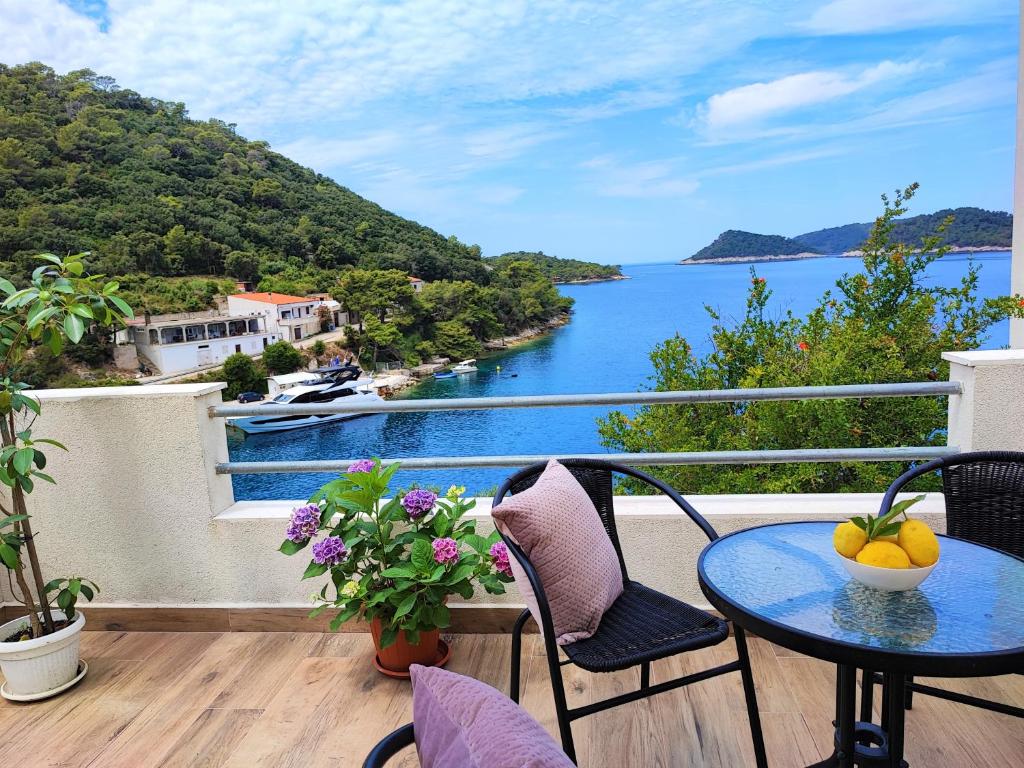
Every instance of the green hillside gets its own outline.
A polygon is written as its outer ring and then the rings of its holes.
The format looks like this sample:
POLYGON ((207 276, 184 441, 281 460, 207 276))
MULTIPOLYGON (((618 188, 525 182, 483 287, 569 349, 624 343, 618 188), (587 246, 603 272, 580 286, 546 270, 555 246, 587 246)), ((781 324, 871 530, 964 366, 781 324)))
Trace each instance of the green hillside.
POLYGON ((728 230, 719 235, 714 242, 698 251, 687 261, 710 261, 729 258, 745 258, 792 255, 818 251, 796 240, 777 235, 765 235, 737 230, 728 230))
POLYGON ((794 239, 805 244, 825 254, 839 254, 858 247, 866 240, 871 228, 871 223, 855 223, 841 226, 828 228, 796 236, 794 239))
POLYGON ((232 125, 216 120, 192 121, 183 104, 143 97, 85 69, 62 77, 40 63, 0 69, 0 273, 24 276, 32 270, 31 256, 43 249, 64 252, 93 251, 92 268, 111 274, 143 272, 153 275, 215 275, 232 272, 245 277, 277 275, 290 269, 330 270, 347 265, 375 268, 396 268, 432 280, 445 278, 489 282, 477 248, 395 215, 330 180, 270 150, 268 144, 239 136, 232 125))
MULTIPOLYGON (((893 238, 898 241, 915 245, 925 236, 931 233, 950 215, 954 219, 945 234, 945 242, 952 247, 1010 247, 1012 235, 1012 215, 1006 212, 985 210, 975 207, 962 207, 954 209, 944 209, 931 214, 925 214, 894 221, 893 238)), ((871 227, 871 223, 859 223, 825 229, 799 235, 795 239, 816 248, 824 253, 835 254, 859 248, 866 238, 871 227)))
POLYGON ((564 283, 577 281, 606 280, 621 276, 621 269, 619 265, 602 265, 597 263, 552 256, 539 252, 529 252, 520 251, 507 253, 493 257, 488 257, 484 260, 489 266, 500 267, 515 261, 526 261, 534 264, 555 283, 564 283))

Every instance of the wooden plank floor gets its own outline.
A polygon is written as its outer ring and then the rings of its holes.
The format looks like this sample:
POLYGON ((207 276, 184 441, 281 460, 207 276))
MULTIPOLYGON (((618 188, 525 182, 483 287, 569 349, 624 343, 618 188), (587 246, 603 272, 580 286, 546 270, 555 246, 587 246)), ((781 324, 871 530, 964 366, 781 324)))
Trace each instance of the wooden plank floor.
MULTIPOLYGON (((27 705, 0 701, 0 765, 117 768, 155 767, 308 768, 358 766, 375 741, 410 718, 409 685, 382 677, 370 667, 370 637, 361 634, 323 635, 311 633, 155 633, 84 632, 82 654, 91 666, 86 680, 73 692, 50 701, 27 705)), ((574 726, 580 766, 600 767, 661 766, 732 768, 753 764, 739 677, 734 674, 586 718, 574 726)), ((831 716, 834 700, 834 668, 755 639, 750 646, 772 768, 792 768, 816 762, 831 750, 831 716)), ((908 759, 912 768, 1016 767, 1024 764, 1024 721, 919 696, 907 718, 908 759)), ((454 653, 450 668, 506 690, 510 639, 505 635, 463 635, 452 638, 454 653)), ((550 730, 556 732, 546 665, 537 636, 525 638, 523 705, 550 730)), ((567 667, 568 690, 574 704, 589 702, 638 685, 636 671, 594 676, 567 667)), ((1024 701, 1024 678, 1012 676, 991 680, 945 681, 940 685, 1021 705, 1024 701)), ((653 681, 726 661, 734 648, 729 644, 653 665, 653 681)), ((413 753, 393 763, 408 768, 418 764, 413 753)))

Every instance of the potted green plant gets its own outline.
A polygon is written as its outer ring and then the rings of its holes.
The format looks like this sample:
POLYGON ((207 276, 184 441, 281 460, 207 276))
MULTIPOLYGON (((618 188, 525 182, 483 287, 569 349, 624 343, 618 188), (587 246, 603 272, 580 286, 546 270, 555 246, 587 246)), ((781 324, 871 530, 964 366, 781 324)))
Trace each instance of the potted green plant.
POLYGON ((379 460, 360 460, 349 466, 347 471, 315 493, 308 504, 293 511, 280 551, 292 556, 310 546, 312 557, 302 578, 311 579, 329 574, 330 580, 319 593, 311 617, 337 608, 329 627, 335 631, 353 618, 369 621, 376 649, 375 666, 386 675, 405 677, 411 664, 439 665, 446 662, 449 652, 438 634, 451 623, 447 601, 451 594, 470 599, 477 583, 493 594, 501 594, 512 576, 507 550, 496 532, 487 538, 475 534, 475 521, 465 515, 476 503, 463 498, 464 488, 451 487, 443 499, 427 489, 413 488, 388 499, 389 483, 399 465, 382 466, 379 460))
POLYGON ((100 276, 86 276, 83 262, 86 252, 62 258, 47 253, 38 257, 43 263, 33 272, 27 287, 19 289, 6 278, 0 278, 0 406, 0 530, 0 562, 12 573, 16 594, 27 615, 0 626, 0 667, 6 679, 0 693, 9 698, 28 701, 59 693, 86 674, 78 656, 79 638, 86 619, 75 607, 80 596, 90 601, 98 590, 94 582, 75 576, 45 579, 39 564, 35 534, 26 499, 38 482, 55 482, 44 470, 47 463, 44 447, 66 448, 54 439, 34 435, 33 422, 41 412, 40 402, 28 393, 29 386, 18 378, 19 370, 33 348, 46 347, 56 356, 66 343, 77 344, 90 327, 110 327, 134 316, 128 305, 116 294, 119 285, 100 276))

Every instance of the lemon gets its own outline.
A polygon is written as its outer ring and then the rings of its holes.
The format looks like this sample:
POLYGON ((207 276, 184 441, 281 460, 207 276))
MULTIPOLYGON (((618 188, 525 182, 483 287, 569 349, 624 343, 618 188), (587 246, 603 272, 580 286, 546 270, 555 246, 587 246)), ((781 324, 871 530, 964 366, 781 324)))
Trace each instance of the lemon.
POLYGON ((833 537, 833 542, 835 550, 844 557, 853 558, 858 554, 867 542, 867 537, 866 533, 849 520, 836 526, 833 537))
POLYGON ((936 536, 925 522, 915 519, 910 519, 902 523, 898 537, 898 544, 906 553, 912 563, 917 566, 922 567, 930 566, 936 563, 939 557, 939 543, 936 536))
POLYGON ((885 568, 906 569, 910 567, 910 560, 906 552, 899 546, 890 542, 878 541, 871 541, 863 547, 856 557, 857 562, 866 565, 885 568))

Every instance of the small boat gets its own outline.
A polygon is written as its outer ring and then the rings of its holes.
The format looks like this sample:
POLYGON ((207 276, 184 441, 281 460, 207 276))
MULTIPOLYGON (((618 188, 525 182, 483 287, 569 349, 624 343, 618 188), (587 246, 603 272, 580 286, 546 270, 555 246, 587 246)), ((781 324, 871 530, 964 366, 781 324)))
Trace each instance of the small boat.
MULTIPOLYGON (((333 403, 345 398, 354 398, 345 402, 372 403, 385 402, 371 386, 372 380, 357 381, 362 371, 354 364, 320 369, 311 373, 318 375, 316 380, 295 386, 277 394, 272 400, 265 401, 260 405, 279 404, 333 403)), ((347 420, 370 414, 366 413, 332 413, 328 414, 235 417, 227 419, 228 425, 249 434, 276 432, 347 420)))
POLYGON ((454 366, 453 365, 452 371, 457 374, 461 374, 474 372, 478 370, 476 366, 476 359, 469 359, 461 362, 454 366))
POLYGON ((457 374, 452 371, 441 371, 434 373, 434 379, 443 379, 456 378, 457 374))

